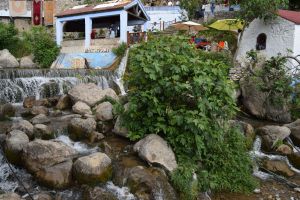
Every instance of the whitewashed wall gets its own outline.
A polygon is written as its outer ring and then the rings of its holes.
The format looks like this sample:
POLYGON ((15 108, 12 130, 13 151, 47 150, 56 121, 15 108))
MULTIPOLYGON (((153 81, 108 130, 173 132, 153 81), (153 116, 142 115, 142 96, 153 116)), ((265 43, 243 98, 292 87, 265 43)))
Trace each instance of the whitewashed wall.
MULTIPOLYGON (((252 49, 256 50, 256 43, 258 34, 264 33, 267 35, 266 50, 259 51, 268 58, 275 56, 279 53, 287 55, 287 49, 290 49, 294 51, 295 24, 289 21, 279 17, 277 19, 267 24, 265 24, 263 20, 256 19, 250 24, 248 28, 246 28, 241 39, 238 50, 237 49, 236 59, 242 63, 244 56, 245 58, 246 53, 252 49)), ((297 30, 299 31, 298 36, 299 42, 300 44, 300 29, 298 26, 297 30)), ((299 48, 299 45, 296 46, 299 48)))
POLYGON ((300 25, 296 25, 295 27, 295 31, 294 35, 295 39, 294 44, 294 54, 295 56, 300 55, 300 25))

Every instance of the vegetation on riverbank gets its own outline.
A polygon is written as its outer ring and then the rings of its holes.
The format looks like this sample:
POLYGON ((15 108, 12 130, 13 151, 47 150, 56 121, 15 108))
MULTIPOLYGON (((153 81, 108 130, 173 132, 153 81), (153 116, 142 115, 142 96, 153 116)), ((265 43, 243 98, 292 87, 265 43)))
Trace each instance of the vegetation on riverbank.
POLYGON ((251 162, 246 150, 245 140, 240 132, 230 127, 227 121, 234 116, 237 109, 233 95, 234 84, 227 77, 229 67, 227 59, 215 60, 211 58, 213 54, 205 53, 196 49, 187 42, 188 38, 181 36, 164 37, 154 39, 131 50, 130 54, 128 79, 129 89, 128 97, 129 101, 128 111, 123 114, 123 125, 127 127, 132 140, 138 140, 148 134, 156 133, 165 138, 176 153, 179 167, 172 175, 173 183, 182 194, 184 199, 193 199, 199 192, 211 189, 216 191, 225 190, 240 192, 249 192, 253 190, 256 184, 251 174, 251 162))

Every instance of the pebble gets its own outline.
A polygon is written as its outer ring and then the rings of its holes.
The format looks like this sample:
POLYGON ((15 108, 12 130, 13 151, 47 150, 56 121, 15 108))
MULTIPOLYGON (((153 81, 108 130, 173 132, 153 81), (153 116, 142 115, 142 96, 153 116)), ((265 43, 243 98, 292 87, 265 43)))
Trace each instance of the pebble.
POLYGON ((300 192, 300 188, 294 188, 294 191, 299 192, 300 192))
POLYGON ((261 190, 258 188, 254 190, 254 193, 257 194, 261 193, 261 190))

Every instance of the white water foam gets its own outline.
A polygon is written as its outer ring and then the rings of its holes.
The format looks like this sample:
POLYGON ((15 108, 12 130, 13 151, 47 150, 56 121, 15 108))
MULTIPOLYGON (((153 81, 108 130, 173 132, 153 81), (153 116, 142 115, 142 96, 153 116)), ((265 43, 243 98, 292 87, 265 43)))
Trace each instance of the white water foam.
POLYGON ((93 153, 97 152, 99 148, 98 147, 90 148, 85 144, 80 142, 75 142, 70 139, 69 136, 65 135, 61 135, 54 140, 59 141, 60 141, 76 150, 79 153, 85 154, 89 153, 93 153))
POLYGON ((117 196, 118 200, 137 200, 137 199, 131 192, 130 194, 129 188, 125 187, 123 187, 121 188, 113 184, 113 182, 107 182, 105 186, 105 190, 106 189, 111 192, 115 195, 117 196))

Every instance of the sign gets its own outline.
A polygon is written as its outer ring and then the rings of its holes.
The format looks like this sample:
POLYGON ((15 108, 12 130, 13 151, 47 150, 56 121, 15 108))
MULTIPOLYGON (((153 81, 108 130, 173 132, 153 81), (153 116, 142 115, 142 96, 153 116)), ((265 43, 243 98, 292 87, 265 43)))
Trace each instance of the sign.
POLYGON ((33 0, 32 13, 32 21, 33 25, 41 25, 42 21, 42 14, 41 16, 42 10, 42 4, 41 0, 33 0))
POLYGON ((54 6, 55 8, 54 4, 55 4, 54 0, 45 0, 44 3, 43 7, 44 9, 44 24, 47 25, 53 25, 54 13, 54 6))
POLYGON ((9 0, 9 12, 10 16, 15 17, 22 16, 26 15, 27 11, 26 4, 26 0, 9 0))

